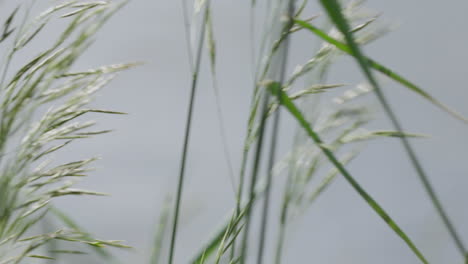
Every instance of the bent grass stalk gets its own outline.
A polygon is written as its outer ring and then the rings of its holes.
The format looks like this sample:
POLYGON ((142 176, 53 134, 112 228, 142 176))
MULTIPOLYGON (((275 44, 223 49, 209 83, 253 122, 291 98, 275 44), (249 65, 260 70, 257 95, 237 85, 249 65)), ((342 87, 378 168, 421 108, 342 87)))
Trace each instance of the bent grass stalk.
POLYGON ((278 95, 278 100, 290 113, 304 129, 309 136, 322 151, 329 160, 345 178, 358 193, 368 204, 387 224, 408 246, 423 263, 427 264, 429 263, 424 256, 405 233, 403 231, 385 211, 360 185, 348 171, 344 167, 340 161, 335 156, 331 150, 326 146, 317 133, 313 130, 300 111, 295 105, 277 82, 274 82, 268 85, 268 90, 273 94, 278 95))
MULTIPOLYGON (((403 128, 386 99, 382 90, 369 68, 369 64, 373 65, 363 54, 353 37, 347 21, 341 13, 340 4, 335 0, 321 0, 322 5, 326 10, 330 18, 341 32, 344 36, 348 45, 350 53, 356 60, 364 74, 374 88, 378 99, 392 123, 398 132, 403 133, 403 128)), ((467 253, 461 238, 445 211, 431 183, 413 149, 409 141, 406 137, 401 137, 401 141, 405 150, 423 185, 431 201, 435 207, 439 215, 442 219, 461 255, 465 258, 467 253)), ((439 102, 423 92, 418 92, 421 94, 432 102, 439 102)), ((448 112, 454 114, 454 111, 448 112)), ((455 116, 460 117, 456 113, 455 116)))

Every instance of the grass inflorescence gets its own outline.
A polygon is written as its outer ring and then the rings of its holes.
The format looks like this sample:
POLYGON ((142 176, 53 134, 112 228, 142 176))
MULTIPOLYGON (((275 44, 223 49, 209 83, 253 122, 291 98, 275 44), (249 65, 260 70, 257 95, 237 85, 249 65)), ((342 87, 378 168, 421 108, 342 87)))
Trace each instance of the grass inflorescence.
POLYGON ((128 248, 120 241, 98 239, 81 228, 73 220, 58 209, 53 207, 53 201, 58 197, 89 195, 100 196, 105 194, 98 192, 73 188, 77 181, 88 174, 97 158, 90 158, 59 163, 55 162, 51 155, 69 149, 83 139, 110 132, 110 130, 93 130, 95 122, 84 119, 88 113, 119 114, 125 113, 95 108, 90 108, 89 104, 96 93, 113 79, 118 72, 133 66, 132 64, 115 64, 87 70, 77 71, 72 67, 93 42, 96 33, 112 15, 122 7, 124 3, 116 4, 104 1, 70 1, 58 3, 34 17, 31 16, 32 5, 24 4, 15 9, 3 24, 0 47, 6 55, 1 66, 0 95, 0 263, 31 263, 32 259, 55 260, 62 255, 71 254, 75 255, 84 254, 87 250, 75 244, 81 244, 93 248, 109 261, 110 256, 104 249, 108 247, 128 248), (58 19, 66 25, 55 40, 50 42, 50 46, 29 59, 22 67, 13 67, 15 59, 20 52, 34 44, 35 39, 40 37, 47 28, 48 24, 58 19), (64 225, 52 232, 41 233, 40 224, 53 218, 64 225), (63 244, 63 240, 71 243, 63 244))

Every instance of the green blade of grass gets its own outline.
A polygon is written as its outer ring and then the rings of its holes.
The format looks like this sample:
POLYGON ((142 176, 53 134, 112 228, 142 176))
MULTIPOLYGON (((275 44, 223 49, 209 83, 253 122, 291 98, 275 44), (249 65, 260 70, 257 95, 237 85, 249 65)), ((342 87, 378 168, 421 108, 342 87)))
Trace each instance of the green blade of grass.
POLYGON ((236 226, 244 217, 246 212, 255 201, 253 200, 241 206, 241 210, 240 208, 238 212, 237 205, 234 211, 234 215, 236 216, 235 222, 233 224, 233 219, 232 217, 233 213, 230 213, 228 218, 223 223, 220 228, 216 231, 212 237, 198 252, 192 259, 189 263, 197 264, 201 264, 204 260, 209 258, 216 253, 216 250, 222 242, 225 235, 229 230, 232 226, 236 226))
POLYGON ((199 264, 203 263, 204 259, 206 259, 215 254, 218 247, 221 243, 227 230, 229 227, 229 225, 223 225, 220 229, 216 231, 213 237, 209 241, 203 248, 193 259, 193 260, 189 262, 195 264, 199 264))
POLYGON ((282 106, 284 106, 299 123, 304 129, 308 135, 322 151, 329 160, 345 178, 358 193, 368 204, 387 224, 408 246, 422 262, 426 264, 429 263, 423 255, 410 239, 404 232, 375 200, 368 194, 344 167, 340 161, 335 156, 332 151, 325 146, 324 143, 316 132, 312 129, 310 125, 303 115, 277 82, 272 82, 267 86, 271 93, 278 96, 278 99, 282 106))
MULTIPOLYGON (((397 82, 406 87, 417 94, 421 96, 433 104, 449 114, 455 118, 460 120, 464 122, 464 123, 468 123, 468 119, 456 111, 452 109, 448 106, 441 102, 425 91, 420 87, 409 80, 390 69, 375 61, 368 57, 364 57, 364 59, 370 67, 378 71, 397 82)), ((293 21, 298 25, 310 31, 325 41, 333 45, 340 50, 352 56, 355 56, 350 46, 330 36, 326 33, 318 28, 305 21, 296 19, 293 21)))
MULTIPOLYGON (((359 45, 355 42, 346 19, 341 12, 341 8, 338 2, 334 0, 321 0, 322 7, 324 7, 330 18, 345 37, 350 54, 356 59, 361 69, 368 80, 375 90, 376 94, 386 113, 399 133, 403 133, 403 129, 401 125, 386 99, 381 88, 380 88, 370 69, 371 64, 361 51, 359 45)), ((415 153, 406 137, 401 137, 401 141, 405 150, 423 185, 431 201, 435 207, 439 215, 442 219, 461 255, 466 259, 466 248, 460 236, 446 213, 427 176, 415 153)))

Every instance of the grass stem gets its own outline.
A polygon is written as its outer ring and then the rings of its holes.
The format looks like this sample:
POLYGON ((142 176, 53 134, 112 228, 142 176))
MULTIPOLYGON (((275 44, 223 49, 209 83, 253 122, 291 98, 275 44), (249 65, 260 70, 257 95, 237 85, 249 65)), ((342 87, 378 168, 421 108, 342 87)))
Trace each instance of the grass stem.
MULTIPOLYGON (((264 250, 266 238, 266 233, 268 221, 268 214, 271 197, 271 195, 273 168, 276 161, 276 151, 278 136, 280 117, 280 111, 278 110, 274 112, 272 134, 270 145, 270 150, 267 168, 267 179, 265 192, 265 196, 263 202, 262 214, 261 221, 259 239, 259 245, 257 259, 257 264, 263 264, 264 250)), ((290 30, 293 24, 292 17, 294 13, 294 1, 290 0, 287 9, 287 14, 288 20, 283 27, 282 35, 287 35, 282 43, 283 47, 283 50, 281 54, 281 61, 279 73, 280 74, 279 83, 283 84, 286 74, 286 69, 289 52, 289 34, 287 34, 290 30)))
MULTIPOLYGON (((169 259, 168 263, 172 264, 173 262, 175 251, 175 245, 177 233, 178 221, 180 209, 181 199, 183 190, 183 186, 185 175, 186 160, 188 152, 189 141, 190 137, 192 120, 194 109, 194 101, 198 80, 198 75, 200 68, 204 42, 205 38, 206 25, 203 23, 200 30, 200 34, 195 63, 195 67, 193 70, 191 88, 188 109, 185 128, 184 141, 182 151, 182 155, 179 170, 179 175, 177 185, 176 198, 174 208, 173 224, 172 229, 171 239, 169 251, 169 259)), ((206 21, 206 17, 208 13, 208 4, 207 2, 204 11, 204 16, 203 21, 206 21)))

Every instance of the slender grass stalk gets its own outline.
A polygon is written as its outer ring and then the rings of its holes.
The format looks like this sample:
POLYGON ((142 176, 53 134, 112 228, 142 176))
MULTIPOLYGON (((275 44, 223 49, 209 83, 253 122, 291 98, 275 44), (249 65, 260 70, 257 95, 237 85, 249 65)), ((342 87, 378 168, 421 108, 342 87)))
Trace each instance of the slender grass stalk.
MULTIPOLYGON (((384 94, 380 86, 374 77, 369 67, 368 61, 367 61, 359 47, 354 40, 347 21, 342 14, 340 4, 335 0, 321 0, 321 4, 326 10, 330 18, 341 32, 344 36, 349 47, 351 53, 356 60, 364 74, 375 90, 377 97, 396 130, 401 133, 403 132, 403 128, 386 99, 384 94)), ((444 223, 461 255, 466 259, 466 249, 460 236, 457 232, 453 224, 445 211, 426 174, 409 141, 406 137, 401 137, 401 141, 405 150, 423 185, 430 199, 444 223)))
MULTIPOLYGON (((257 134, 256 151, 254 155, 254 160, 249 188, 249 201, 256 200, 254 188, 257 181, 259 165, 261 159, 263 140, 265 129, 266 118, 268 117, 269 93, 263 93, 259 90, 260 86, 256 82, 254 89, 254 96, 253 109, 248 123, 252 122, 257 111, 257 104, 259 103, 261 98, 260 108, 258 110, 260 114, 260 123, 257 131, 253 130, 253 135, 257 134)), ((256 81, 263 80, 270 71, 273 59, 289 32, 289 30, 281 30, 279 40, 275 41, 272 46, 269 54, 267 54, 265 63, 261 70, 257 71, 256 76, 256 81)), ((244 263, 247 256, 247 251, 248 237, 251 219, 251 209, 250 207, 246 214, 246 222, 241 244, 241 250, 240 263, 244 263)), ((266 45, 267 35, 262 40, 261 48, 263 49, 266 45)), ((266 24, 265 34, 271 34, 271 28, 266 24)), ((271 26, 277 18, 274 14, 271 18, 271 26)), ((247 141, 251 135, 248 132, 247 141)), ((253 126, 250 123, 249 128, 253 126)), ((261 67, 259 62, 258 67, 261 67)), ((275 12, 279 10, 274 10, 275 12)), ((283 22, 282 24, 284 28, 283 22)))
MULTIPOLYGON (((286 233, 287 218, 289 211, 289 207, 290 193, 292 189, 292 183, 294 174, 290 171, 286 180, 283 197, 283 201, 281 207, 279 226, 279 234, 278 236, 275 257, 275 264, 281 264, 282 255, 284 244, 286 233)), ((294 139, 296 142, 297 138, 297 134, 294 139)))
MULTIPOLYGON (((246 135, 243 146, 241 165, 239 176, 239 183, 237 191, 236 206, 236 210, 239 215, 241 208, 241 201, 243 194, 244 189, 245 175, 247 166, 248 156, 250 152, 250 142, 251 138, 254 133, 253 125, 256 112, 256 110, 258 107, 258 91, 257 86, 258 76, 260 64, 260 56, 256 60, 255 43, 254 39, 255 31, 254 24, 256 16, 254 10, 256 6, 256 1, 252 0, 250 3, 251 6, 249 16, 249 27, 250 39, 249 46, 250 50, 251 63, 254 68, 253 72, 254 90, 250 107, 251 111, 249 120, 248 122, 246 135)), ((263 36, 261 43, 261 47, 259 52, 262 53, 266 45, 266 36, 263 36)), ((232 248, 231 256, 235 256, 235 244, 232 248)))
MULTIPOLYGON (((192 119, 194 108, 194 101, 198 80, 198 75, 200 68, 206 29, 206 25, 203 23, 200 30, 200 35, 197 50, 195 61, 195 64, 192 75, 192 81, 189 102, 186 123, 184 138, 184 142, 182 150, 182 155, 179 170, 179 174, 176 193, 174 209, 173 223, 170 246, 169 251, 169 259, 168 263, 172 264, 174 258, 176 237, 177 233, 178 221, 184 180, 187 154, 188 154, 188 148, 190 136, 192 119)), ((209 0, 204 9, 203 21, 207 21, 206 20, 208 13, 208 8, 209 0)))
POLYGON ((271 197, 271 190, 273 182, 272 179, 272 172, 276 157, 276 145, 278 136, 280 117, 280 111, 276 111, 273 118, 272 130, 273 132, 271 137, 269 157, 267 167, 267 180, 264 200, 263 201, 259 239, 259 245, 257 259, 256 263, 260 264, 263 263, 263 259, 265 243, 266 232, 268 221, 268 216, 269 208, 271 197))
MULTIPOLYGON (((244 141, 241 165, 239 177, 239 184, 237 189, 236 210, 238 215, 240 213, 241 205, 241 200, 243 195, 248 158, 249 152, 250 154, 251 143, 258 135, 258 131, 255 127, 255 120, 258 110, 260 102, 260 95, 258 81, 264 79, 268 71, 273 55, 277 50, 280 44, 284 39, 283 37, 275 43, 278 44, 273 47, 267 57, 266 62, 262 65, 262 56, 255 57, 255 52, 253 36, 254 29, 255 13, 253 10, 256 6, 256 0, 251 1, 250 24, 250 33, 252 38, 250 42, 250 50, 252 58, 251 58, 255 68, 253 75, 254 83, 254 89, 250 108, 251 110, 247 126, 246 136, 244 141)), ((270 32, 273 22, 268 23, 269 17, 268 12, 271 8, 271 3, 273 2, 268 1, 266 10, 267 14, 263 25, 264 33, 260 45, 259 53, 263 55, 267 48, 269 32, 270 32)), ((233 259, 235 255, 235 242, 231 249, 231 259, 233 259)))
POLYGON ((181 0, 182 9, 183 13, 183 17, 184 29, 185 37, 187 52, 188 60, 190 69, 193 73, 194 69, 193 56, 190 39, 190 24, 187 11, 187 0, 181 0))
MULTIPOLYGON (((245 176, 247 167, 248 155, 249 155, 252 142, 258 137, 259 131, 259 127, 255 127, 255 119, 259 111, 260 97, 261 94, 259 88, 258 80, 264 80, 269 70, 273 56, 278 50, 282 43, 290 32, 283 32, 278 40, 275 40, 268 55, 267 53, 265 62, 261 65, 261 56, 258 57, 257 66, 254 76, 255 82, 251 105, 250 109, 251 109, 247 127, 247 131, 243 146, 241 165, 239 177, 239 184, 237 189, 236 206, 236 211, 239 216, 242 206, 241 200, 242 200, 245 182, 245 176)), ((271 23, 265 21, 264 25, 265 29, 265 35, 262 39, 260 47, 260 53, 264 54, 267 44, 267 36, 270 32, 271 23)), ((210 240, 208 244, 211 247, 219 243, 219 236, 215 236, 215 238, 210 240)), ((236 245, 234 242, 231 248, 231 253, 230 255, 231 259, 235 259, 236 245)), ((256 194, 250 202, 254 204, 259 194, 256 194)), ((226 230, 229 223, 226 223, 222 230, 226 230)), ((269 1, 267 10, 272 5, 269 1)), ((219 235, 223 235, 225 233, 216 233, 219 235)), ((251 6, 255 6, 254 1, 251 6)), ((242 260, 242 255, 238 260, 242 260)))
MULTIPOLYGON (((256 144, 256 149, 254 157, 254 161, 252 169, 250 182, 249 189, 249 200, 251 201, 255 199, 255 185, 257 182, 258 173, 260 165, 262 153, 263 153, 263 141, 265 132, 265 128, 267 119, 269 97, 267 93, 263 93, 262 104, 260 110, 261 115, 260 120, 259 131, 258 138, 256 144)), ((244 229, 241 247, 241 256, 240 263, 244 264, 247 256, 248 235, 250 230, 252 205, 248 209, 246 213, 246 221, 244 229)))
POLYGON ((217 55, 213 29, 213 19, 211 10, 211 6, 207 6, 208 10, 207 20, 205 22, 208 29, 207 34, 207 38, 208 48, 210 55, 210 65, 212 80, 212 85, 213 91, 215 98, 217 116, 222 147, 228 169, 229 179, 230 179, 234 195, 235 195, 236 191, 235 189, 234 172, 233 166, 231 161, 231 157, 228 144, 228 140, 226 128, 224 122, 224 116, 222 108, 221 98, 220 94, 216 68, 216 59, 217 55))
POLYGON ((272 94, 280 94, 279 102, 284 106, 306 131, 308 135, 315 143, 329 160, 345 178, 350 184, 367 203, 408 246, 423 263, 427 264, 429 263, 423 255, 410 239, 404 232, 386 212, 360 185, 344 167, 341 162, 337 159, 333 153, 324 143, 320 137, 311 127, 300 111, 291 100, 278 83, 274 82, 268 85, 268 88, 272 94))
MULTIPOLYGON (((272 129, 272 135, 270 145, 270 150, 267 168, 267 179, 262 211, 261 222, 259 237, 259 245, 257 259, 257 264, 263 264, 264 250, 266 238, 266 232, 268 221, 268 214, 271 197, 273 167, 276 160, 276 144, 278 139, 278 135, 280 118, 280 111, 278 110, 274 113, 272 129)), ((294 6, 295 0, 289 0, 287 15, 288 19, 283 28, 282 35, 286 35, 285 40, 282 42, 283 48, 281 55, 281 61, 279 73, 280 74, 279 83, 283 84, 286 74, 287 60, 289 56, 289 35, 288 33, 293 25, 294 6)))
POLYGON ((251 5, 250 9, 249 10, 249 43, 250 61, 251 67, 253 67, 251 71, 252 73, 252 77, 255 81, 256 77, 256 66, 256 60, 255 39, 256 32, 255 29, 255 4, 253 0, 250 5, 251 5))
MULTIPOLYGON (((244 187, 245 176, 245 172, 247 165, 247 161, 249 152, 249 148, 245 145, 247 145, 248 136, 247 134, 244 144, 243 152, 242 154, 241 167, 239 177, 239 182, 238 187, 236 193, 237 194, 236 199, 236 215, 239 215, 241 210, 241 205, 244 187)), ((236 244, 235 242, 231 248, 231 253, 230 258, 232 259, 235 257, 236 253, 236 244)))

